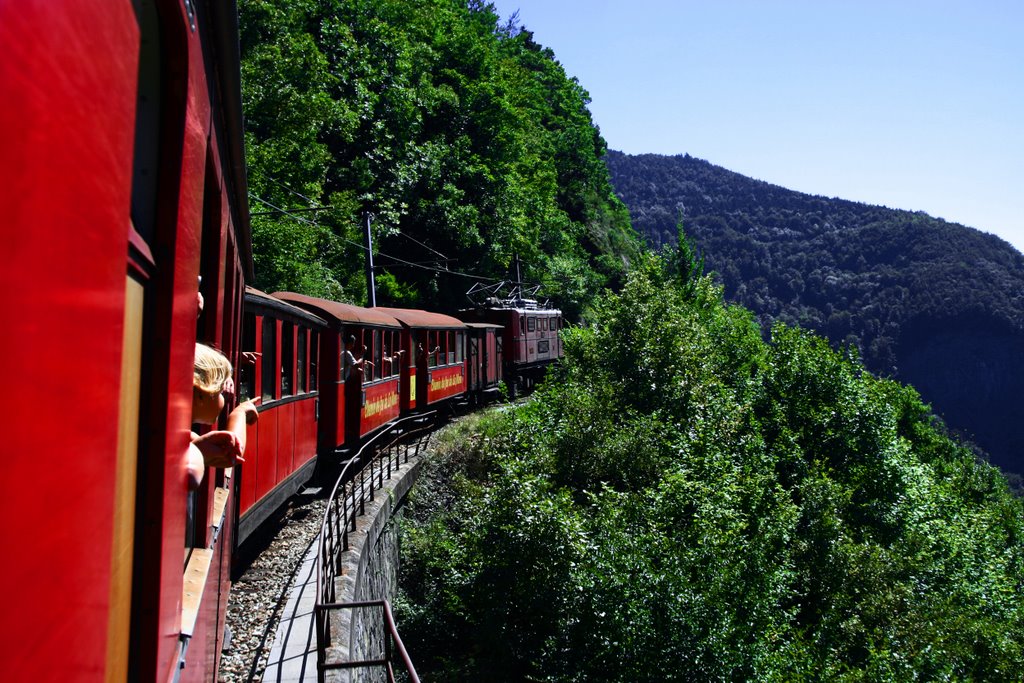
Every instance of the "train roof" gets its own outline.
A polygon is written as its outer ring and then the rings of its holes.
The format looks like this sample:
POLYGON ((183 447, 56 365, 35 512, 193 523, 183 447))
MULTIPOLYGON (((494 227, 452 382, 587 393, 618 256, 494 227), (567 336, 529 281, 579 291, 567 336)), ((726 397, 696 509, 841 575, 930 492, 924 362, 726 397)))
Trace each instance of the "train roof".
POLYGON ((275 292, 272 296, 287 301, 307 310, 311 311, 322 317, 330 323, 343 323, 400 328, 401 324, 396 318, 379 308, 366 308, 299 294, 291 292, 275 292))
POLYGON ((387 313, 405 325, 411 327, 435 329, 467 328, 466 323, 452 316, 418 309, 409 309, 382 307, 375 309, 387 313))
POLYGON ((311 311, 297 306, 250 286, 245 286, 245 292, 246 300, 250 302, 255 302, 262 306, 279 313, 285 313, 300 317, 320 326, 326 327, 327 323, 325 320, 311 311))

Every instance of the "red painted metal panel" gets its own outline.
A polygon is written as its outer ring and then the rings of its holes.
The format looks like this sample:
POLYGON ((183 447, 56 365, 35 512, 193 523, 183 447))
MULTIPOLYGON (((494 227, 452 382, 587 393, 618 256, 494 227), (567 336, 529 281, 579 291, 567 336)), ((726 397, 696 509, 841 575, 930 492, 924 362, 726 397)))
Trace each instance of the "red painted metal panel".
POLYGON ((501 379, 502 356, 498 351, 498 340, 497 331, 493 330, 488 332, 486 343, 487 356, 486 363, 486 382, 488 386, 497 384, 501 379))
POLYGON ((293 468, 297 469, 316 456, 317 436, 317 423, 315 419, 315 406, 317 399, 316 394, 295 403, 295 446, 293 468))
POLYGON ((288 402, 276 409, 278 414, 277 429, 277 451, 276 472, 274 484, 276 486, 286 479, 293 471, 294 433, 295 402, 288 402))
POLYGON ((446 367, 432 368, 429 373, 430 379, 427 394, 428 404, 463 393, 466 388, 466 381, 464 364, 446 367))
POLYGON ((239 508, 238 512, 240 516, 246 513, 256 501, 257 481, 256 476, 259 450, 260 430, 259 426, 262 421, 262 415, 261 420, 247 427, 246 461, 237 468, 237 474, 240 478, 239 489, 239 508))
POLYGON ((408 398, 408 410, 414 410, 417 406, 417 367, 413 364, 409 369, 407 388, 404 390, 408 398))
POLYGON ((328 448, 334 448, 343 444, 350 438, 355 438, 358 431, 357 427, 349 424, 348 409, 349 404, 359 406, 359 401, 352 401, 348 395, 348 382, 333 381, 329 388, 335 395, 334 403, 336 411, 335 418, 336 429, 334 434, 330 435, 332 442, 328 448))
POLYGON ((4 259, 0 279, 6 296, 0 350, 5 378, 32 376, 1 399, 5 422, 4 475, 0 484, 0 536, 3 546, 25 560, 0 563, 0 579, 9 589, 0 626, 0 680, 71 680, 103 672, 108 617, 114 473, 110 458, 116 451, 121 344, 123 324, 138 33, 130 2, 96 0, 73 3, 0 3, 0 129, 4 136, 0 181, 4 259), (47 491, 74 493, 57 504, 26 482, 38 481, 40 462, 61 463, 46 479, 47 491), (66 408, 56 420, 45 408, 57 397, 66 408), (56 562, 55 547, 75 561, 56 562), (33 520, 30 532, 17 520, 33 520))
POLYGON ((273 489, 277 482, 277 455, 276 451, 278 439, 278 422, 281 408, 277 407, 261 412, 258 424, 260 430, 259 447, 256 468, 256 502, 273 489))
POLYGON ((360 408, 360 436, 366 435, 386 423, 398 417, 400 409, 399 404, 398 378, 362 386, 363 398, 363 404, 360 408))

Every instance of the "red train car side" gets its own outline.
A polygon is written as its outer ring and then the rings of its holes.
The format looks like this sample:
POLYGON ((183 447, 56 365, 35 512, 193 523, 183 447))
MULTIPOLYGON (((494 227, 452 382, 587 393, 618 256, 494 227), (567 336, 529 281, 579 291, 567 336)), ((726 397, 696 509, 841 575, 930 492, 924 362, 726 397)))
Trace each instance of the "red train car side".
POLYGON ((273 296, 307 310, 327 321, 328 331, 321 339, 320 388, 321 401, 320 422, 320 452, 325 453, 347 444, 351 445, 399 416, 400 404, 400 364, 391 358, 399 346, 402 327, 396 319, 379 309, 365 308, 289 292, 277 292, 273 296), (345 361, 349 353, 360 363, 356 368, 345 361), (355 337, 354 347, 350 348, 348 342, 349 337, 355 337))
POLYGON ((316 463, 319 392, 318 386, 320 338, 327 330, 327 322, 309 312, 250 287, 246 291, 241 350, 256 354, 255 362, 242 362, 240 370, 239 398, 260 397, 259 420, 248 428, 246 460, 238 469, 238 523, 236 539, 239 545, 285 501, 312 478, 316 463))
POLYGON ((214 343, 237 361, 243 282, 251 273, 234 3, 170 0, 52 0, 47 2, 0 3, 0 136, 0 199, 5 210, 0 291, 4 292, 5 329, 0 346, 4 375, 16 383, 3 398, 5 471, 0 488, 1 542, 9 551, 0 578, 10 588, 0 626, 0 681, 193 681, 214 679, 219 654, 228 576, 230 472, 208 472, 202 487, 190 494, 184 469, 190 429, 194 343, 197 338, 214 343), (205 309, 197 320, 198 277, 202 275, 205 309), (189 496, 196 514, 187 522, 189 496))
POLYGON ((408 410, 423 409, 437 402, 462 395, 466 392, 466 371, 464 353, 467 326, 458 319, 442 314, 415 309, 406 309, 381 307, 376 309, 394 317, 401 323, 405 331, 402 339, 405 356, 410 364, 408 390, 408 410))
POLYGON ((466 323, 467 329, 466 357, 467 367, 467 390, 474 402, 482 402, 484 395, 497 390, 502 379, 503 359, 503 351, 502 326, 489 323, 466 323))

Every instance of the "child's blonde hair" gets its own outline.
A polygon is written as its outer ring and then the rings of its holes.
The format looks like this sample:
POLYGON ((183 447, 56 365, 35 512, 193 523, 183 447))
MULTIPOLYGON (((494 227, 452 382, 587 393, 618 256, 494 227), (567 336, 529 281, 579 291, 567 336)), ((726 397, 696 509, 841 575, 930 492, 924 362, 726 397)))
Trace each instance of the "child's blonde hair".
POLYGON ((217 394, 222 391, 225 383, 233 374, 230 361, 220 352, 202 343, 197 343, 195 349, 194 372, 194 387, 208 394, 217 394))

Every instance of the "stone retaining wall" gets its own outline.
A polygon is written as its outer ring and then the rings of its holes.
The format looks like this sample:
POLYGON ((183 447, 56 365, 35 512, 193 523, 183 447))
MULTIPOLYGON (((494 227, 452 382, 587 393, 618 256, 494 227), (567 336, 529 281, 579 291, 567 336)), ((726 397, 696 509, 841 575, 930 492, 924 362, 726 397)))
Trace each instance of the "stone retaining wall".
MULTIPOLYGON (((338 603, 346 603, 385 599, 392 602, 397 591, 398 555, 398 535, 394 521, 401 513, 401 502, 418 477, 422 459, 418 458, 401 467, 375 496, 375 500, 367 502, 365 514, 358 518, 356 532, 349 532, 349 550, 342 553, 340 573, 336 581, 336 598, 338 603)), ((372 607, 336 610, 331 613, 332 644, 327 653, 328 661, 350 661, 383 658, 385 629, 381 608, 372 607)), ((372 669, 355 669, 347 671, 329 671, 326 679, 332 683, 375 683, 386 680, 384 670, 380 667, 372 669)))

